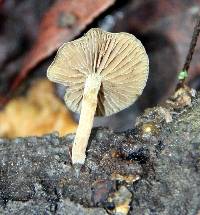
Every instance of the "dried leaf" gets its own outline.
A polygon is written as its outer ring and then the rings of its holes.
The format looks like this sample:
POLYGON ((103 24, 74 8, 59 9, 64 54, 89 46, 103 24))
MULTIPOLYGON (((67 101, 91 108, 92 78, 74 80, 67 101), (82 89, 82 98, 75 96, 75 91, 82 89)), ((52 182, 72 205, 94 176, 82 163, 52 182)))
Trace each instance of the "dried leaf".
POLYGON ((77 126, 66 107, 57 97, 54 93, 53 85, 49 81, 45 80, 40 80, 35 83, 30 89, 26 97, 21 97, 10 101, 2 112, 0 112, 0 137, 13 137, 24 136, 41 135, 55 131, 58 131, 61 136, 66 134, 75 132, 77 126))
POLYGON ((15 90, 26 76, 28 72, 36 66, 36 65, 49 56, 63 43, 69 41, 79 34, 89 23, 102 12, 115 2, 115 0, 80 0, 60 0, 55 3, 47 12, 43 18, 39 30, 38 37, 35 43, 30 51, 27 55, 21 70, 19 74, 15 80, 12 86, 11 91, 15 90))
POLYGON ((5 0, 0 0, 0 7, 3 5, 4 1, 5 0))
POLYGON ((113 202, 115 206, 114 211, 113 209, 114 214, 123 215, 127 215, 129 212, 130 207, 129 205, 131 201, 132 197, 132 195, 130 191, 124 186, 121 186, 118 191, 116 191, 113 195, 108 198, 109 203, 110 202, 113 202))

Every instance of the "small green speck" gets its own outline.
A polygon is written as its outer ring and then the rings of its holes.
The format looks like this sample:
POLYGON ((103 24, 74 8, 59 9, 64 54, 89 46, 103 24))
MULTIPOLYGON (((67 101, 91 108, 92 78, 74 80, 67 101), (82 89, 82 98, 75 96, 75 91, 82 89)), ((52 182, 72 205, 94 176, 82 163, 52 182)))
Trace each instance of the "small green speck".
POLYGON ((181 70, 179 73, 178 78, 179 80, 183 80, 187 78, 188 76, 188 72, 185 70, 181 70))

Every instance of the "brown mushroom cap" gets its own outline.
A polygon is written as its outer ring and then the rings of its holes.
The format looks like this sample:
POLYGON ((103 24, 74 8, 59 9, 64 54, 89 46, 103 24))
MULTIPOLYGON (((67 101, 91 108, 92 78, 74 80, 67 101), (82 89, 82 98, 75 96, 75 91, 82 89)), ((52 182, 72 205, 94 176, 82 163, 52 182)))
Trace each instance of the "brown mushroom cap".
POLYGON ((107 116, 113 114, 122 110, 134 103, 134 102, 142 92, 146 83, 148 75, 149 64, 148 57, 144 48, 140 41, 133 35, 126 33, 112 33, 106 32, 100 29, 91 29, 82 37, 74 41, 66 43, 60 47, 54 60, 48 69, 47 75, 50 80, 64 85, 68 87, 66 91, 65 100, 66 104, 72 111, 80 113, 83 95, 85 81, 88 75, 92 73, 96 73, 100 75, 101 79, 101 86, 98 95, 98 99, 96 112, 96 116, 107 116))

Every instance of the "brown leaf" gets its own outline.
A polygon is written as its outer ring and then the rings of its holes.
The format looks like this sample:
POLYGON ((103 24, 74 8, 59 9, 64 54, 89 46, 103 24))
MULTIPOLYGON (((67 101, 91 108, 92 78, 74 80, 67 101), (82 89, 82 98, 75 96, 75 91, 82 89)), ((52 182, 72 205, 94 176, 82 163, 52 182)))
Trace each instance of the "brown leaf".
POLYGON ((23 65, 21 70, 19 74, 13 83, 11 90, 12 92, 18 87, 22 80, 26 77, 27 73, 43 60, 49 56, 60 46, 65 42, 69 41, 79 34, 92 20, 111 5, 113 4, 115 0, 68 0, 58 0, 45 14, 39 28, 38 38, 30 51, 26 57, 23 65))
POLYGON ((29 89, 26 97, 20 97, 12 100, 6 105, 4 110, 0 112, 0 137, 9 137, 11 138, 21 136, 30 136, 41 135, 55 131, 58 131, 61 136, 65 135, 69 133, 74 133, 76 130, 77 124, 74 122, 70 113, 65 106, 58 98, 54 93, 54 89, 53 84, 46 80, 40 80, 35 82, 33 86, 29 89))
POLYGON ((3 5, 4 1, 5 0, 0 0, 0 7, 3 5))

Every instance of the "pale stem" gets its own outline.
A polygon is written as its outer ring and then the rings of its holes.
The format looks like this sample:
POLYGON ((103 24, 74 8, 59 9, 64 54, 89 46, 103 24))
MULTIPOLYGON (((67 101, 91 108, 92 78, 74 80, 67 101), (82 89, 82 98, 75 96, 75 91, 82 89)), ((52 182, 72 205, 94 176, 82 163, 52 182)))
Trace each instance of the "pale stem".
POLYGON ((87 78, 85 84, 84 92, 83 97, 81 111, 78 128, 77 129, 76 134, 73 145, 72 152, 72 163, 75 164, 84 164, 86 155, 85 154, 88 143, 88 141, 91 131, 93 124, 94 116, 96 111, 97 103, 97 97, 100 87, 101 83, 101 79, 99 75, 95 74, 90 74, 87 78))

